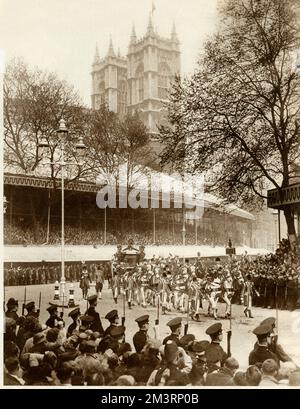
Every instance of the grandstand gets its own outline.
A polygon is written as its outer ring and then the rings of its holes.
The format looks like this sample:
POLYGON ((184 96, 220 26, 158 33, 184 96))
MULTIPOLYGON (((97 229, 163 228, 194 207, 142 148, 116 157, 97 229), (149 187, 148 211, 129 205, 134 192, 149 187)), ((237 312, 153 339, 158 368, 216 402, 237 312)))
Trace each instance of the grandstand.
MULTIPOLYGON (((186 218, 185 249, 181 249, 182 241, 183 210, 178 208, 134 209, 98 209, 96 202, 96 194, 99 189, 96 184, 84 181, 68 182, 65 187, 65 228, 66 260, 109 259, 113 253, 117 244, 126 244, 130 238, 136 243, 150 247, 147 252, 164 255, 170 253, 191 256, 200 251, 202 255, 222 255, 229 238, 240 251, 245 247, 251 254, 251 249, 271 249, 274 242, 272 235, 273 227, 269 219, 269 225, 258 223, 255 216, 235 206, 220 207, 218 199, 205 193, 203 217, 197 221, 186 218), (269 231, 269 234, 260 234, 260 230, 269 231)), ((4 227, 5 261, 10 262, 53 260, 59 260, 61 205, 59 185, 54 190, 51 180, 47 177, 4 173, 4 193, 8 201, 8 205, 4 227), (37 252, 35 246, 42 246, 37 252), (19 246, 17 253, 15 249, 15 245, 19 246)))

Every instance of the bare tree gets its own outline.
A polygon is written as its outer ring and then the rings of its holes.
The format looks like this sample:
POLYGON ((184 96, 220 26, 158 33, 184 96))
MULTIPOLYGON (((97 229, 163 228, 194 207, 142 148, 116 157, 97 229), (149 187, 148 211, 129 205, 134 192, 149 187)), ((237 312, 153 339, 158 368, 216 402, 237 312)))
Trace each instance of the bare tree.
MULTIPOLYGON (((218 32, 206 44, 204 52, 200 57, 197 69, 191 79, 186 79, 182 84, 178 79, 171 93, 171 101, 168 114, 170 126, 160 128, 162 141, 166 144, 162 156, 162 162, 175 164, 179 168, 188 164, 191 171, 205 172, 209 188, 228 201, 249 207, 254 207, 266 197, 266 189, 277 188, 282 195, 282 189, 292 183, 293 167, 299 159, 300 117, 300 78, 293 66, 293 62, 296 50, 300 48, 297 18, 297 2, 293 0, 225 0, 220 8, 220 24, 218 32)), ((295 235, 295 229, 292 211, 287 205, 284 211, 289 235, 295 235)))
POLYGON ((96 175, 104 175, 109 179, 108 182, 116 181, 118 177, 119 168, 126 163, 127 171, 127 184, 129 187, 134 174, 140 169, 146 169, 147 166, 152 166, 154 160, 154 156, 150 144, 150 139, 147 129, 141 121, 137 113, 133 115, 128 115, 120 119, 117 114, 111 111, 103 104, 99 110, 91 111, 89 113, 87 136, 87 143, 89 147, 89 161, 93 164, 93 168, 96 175))
MULTIPOLYGON (((85 128, 85 113, 77 93, 64 81, 59 80, 56 75, 35 69, 31 69, 21 60, 17 59, 9 62, 6 68, 4 79, 4 159, 5 167, 16 173, 36 176, 44 175, 50 178, 53 184, 53 188, 49 203, 60 199, 56 193, 60 171, 60 142, 57 132, 59 121, 63 116, 69 129, 65 149, 66 160, 73 163, 77 161, 72 142, 76 142, 79 136, 83 136, 85 128), (49 142, 49 157, 46 159, 54 164, 43 167, 41 163, 41 155, 37 145, 43 136, 49 142)), ((90 170, 88 166, 79 166, 75 165, 68 169, 66 183, 79 179, 89 174, 90 170)), ((35 224, 40 216, 36 210, 32 199, 32 210, 35 224)))

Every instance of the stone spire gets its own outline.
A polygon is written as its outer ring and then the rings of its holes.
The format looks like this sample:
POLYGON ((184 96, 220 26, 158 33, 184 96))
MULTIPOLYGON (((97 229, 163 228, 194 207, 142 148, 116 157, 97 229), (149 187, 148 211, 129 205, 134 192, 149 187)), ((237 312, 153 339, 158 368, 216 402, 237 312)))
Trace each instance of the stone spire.
POLYGON ((149 18, 147 30, 147 36, 155 36, 155 34, 152 18, 152 13, 150 13, 149 18))
POLYGON ((100 62, 100 58, 99 54, 98 43, 96 43, 95 53, 94 60, 93 64, 96 64, 100 62))
POLYGON ((136 43, 137 39, 135 28, 135 27, 134 23, 132 26, 132 30, 130 40, 130 44, 132 44, 136 43))
POLYGON ((172 32, 171 35, 171 39, 173 42, 177 42, 179 41, 178 38, 176 28, 174 20, 173 22, 172 32))
POLYGON ((110 41, 109 48, 107 56, 110 57, 116 57, 113 46, 112 37, 110 34, 110 41))

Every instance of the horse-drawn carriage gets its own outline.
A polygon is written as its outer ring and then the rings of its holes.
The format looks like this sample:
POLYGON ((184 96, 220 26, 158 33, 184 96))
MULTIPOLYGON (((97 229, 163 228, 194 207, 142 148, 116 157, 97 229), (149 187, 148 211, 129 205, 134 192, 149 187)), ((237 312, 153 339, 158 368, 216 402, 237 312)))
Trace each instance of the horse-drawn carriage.
POLYGON ((112 275, 114 275, 118 269, 118 273, 125 273, 126 271, 134 269, 136 265, 143 261, 145 257, 144 246, 139 246, 139 248, 135 248, 133 245, 133 241, 130 240, 126 247, 122 248, 122 244, 117 246, 117 252, 114 254, 112 262, 112 275))

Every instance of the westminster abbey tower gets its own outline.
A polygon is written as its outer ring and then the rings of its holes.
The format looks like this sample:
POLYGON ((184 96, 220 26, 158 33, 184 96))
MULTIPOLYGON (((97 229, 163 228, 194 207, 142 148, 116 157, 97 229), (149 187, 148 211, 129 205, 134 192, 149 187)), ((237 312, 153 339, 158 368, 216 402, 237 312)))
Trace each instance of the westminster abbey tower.
POLYGON ((133 26, 126 58, 117 53, 116 55, 111 38, 107 56, 101 59, 97 47, 91 73, 92 77, 92 92, 91 99, 93 109, 98 109, 104 102, 113 111, 121 115, 137 111, 154 139, 157 134, 157 125, 161 124, 163 113, 163 103, 167 101, 169 88, 176 74, 180 74, 180 55, 179 42, 174 24, 170 38, 164 38, 158 35, 154 28, 152 16, 150 15, 145 37, 137 38, 134 26, 133 26))

